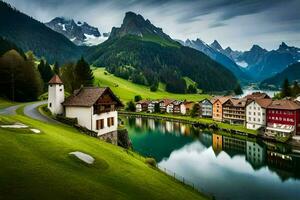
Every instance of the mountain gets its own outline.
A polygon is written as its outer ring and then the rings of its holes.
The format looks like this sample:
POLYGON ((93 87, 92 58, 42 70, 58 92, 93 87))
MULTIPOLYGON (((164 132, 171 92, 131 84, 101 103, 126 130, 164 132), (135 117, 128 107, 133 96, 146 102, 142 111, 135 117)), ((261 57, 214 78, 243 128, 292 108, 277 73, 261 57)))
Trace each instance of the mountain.
POLYGON ((280 88, 284 80, 287 78, 291 83, 295 81, 299 81, 297 82, 300 83, 300 62, 290 65, 285 69, 281 72, 261 82, 260 87, 265 88, 280 88))
POLYGON ((189 77, 198 84, 198 87, 207 91, 218 91, 231 90, 235 88, 237 84, 237 79, 230 71, 220 64, 214 61, 204 54, 192 48, 182 46, 179 42, 175 41, 169 36, 160 28, 155 27, 149 20, 145 20, 143 17, 132 12, 127 12, 120 28, 112 28, 111 34, 108 40, 96 46, 90 48, 87 52, 86 57, 92 63, 98 66, 105 66, 108 71, 123 78, 131 80, 136 83, 151 85, 159 81, 166 83, 166 90, 173 92, 183 92, 186 88, 186 84, 183 77, 189 77))
MULTIPOLYGON (((218 62, 234 73, 236 77, 238 77, 240 80, 245 81, 250 79, 250 77, 246 75, 236 63, 226 55, 225 56, 225 51, 227 52, 228 50, 223 50, 223 49, 219 43, 215 40, 211 45, 206 44, 205 42, 199 39, 193 40, 189 40, 189 39, 184 42, 181 43, 184 45, 193 48, 205 54, 215 61, 218 62)), ((233 52, 234 51, 230 52, 233 53, 233 52)))
POLYGON ((75 44, 78 45, 88 45, 86 46, 96 45, 106 40, 108 35, 104 34, 102 36, 98 29, 98 28, 91 26, 85 22, 79 22, 81 21, 76 22, 72 19, 67 19, 63 17, 57 17, 55 18, 49 22, 48 22, 44 24, 53 30, 64 35, 65 36, 75 44))
POLYGON ((25 58, 25 55, 23 51, 13 43, 1 37, 0 38, 0 57, 7 52, 11 50, 15 50, 16 51, 24 58, 25 58))
POLYGON ((24 51, 33 51, 36 56, 41 57, 45 57, 49 62, 53 62, 57 61, 61 63, 64 62, 77 59, 82 53, 82 48, 78 47, 71 42, 64 36, 52 30, 43 24, 36 20, 24 14, 13 8, 8 4, 4 2, 0 1, 0 36, 14 43, 24 51))
POLYGON ((253 46, 250 50, 245 52, 237 58, 237 62, 242 62, 246 63, 247 67, 245 68, 247 73, 259 81, 265 79, 274 75, 280 72, 286 68, 291 64, 298 62, 300 59, 300 49, 296 47, 291 47, 283 43, 282 43, 277 50, 268 51, 264 49, 257 45, 253 45, 253 46))

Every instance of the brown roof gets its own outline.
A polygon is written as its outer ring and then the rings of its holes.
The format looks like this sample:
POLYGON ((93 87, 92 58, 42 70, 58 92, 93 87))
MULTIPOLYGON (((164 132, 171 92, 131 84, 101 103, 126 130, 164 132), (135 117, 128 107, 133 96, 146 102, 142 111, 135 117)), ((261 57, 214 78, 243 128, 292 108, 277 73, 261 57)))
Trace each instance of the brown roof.
POLYGON ((55 74, 48 83, 51 84, 63 84, 63 83, 59 77, 59 76, 55 74))
POLYGON ((262 108, 266 108, 272 103, 272 99, 267 99, 263 98, 265 99, 257 99, 255 100, 257 104, 259 104, 262 108))
POLYGON ((229 101, 231 101, 234 107, 245 107, 247 103, 247 99, 243 98, 241 99, 235 98, 231 98, 229 99, 225 102, 223 104, 229 101))
POLYGON ((270 99, 270 98, 266 93, 256 92, 252 92, 254 93, 245 96, 244 98, 249 99, 261 99, 266 98, 270 99))
POLYGON ((176 100, 168 99, 163 99, 159 101, 162 102, 166 105, 164 106, 166 106, 175 101, 176 100))
POLYGON ((147 104, 151 103, 151 100, 141 100, 136 103, 138 104, 147 104))
POLYGON ((297 101, 287 100, 276 100, 272 102, 268 107, 268 108, 273 109, 278 109, 291 110, 295 110, 300 109, 300 103, 295 102, 297 101))
POLYGON ((222 105, 224 103, 227 101, 227 100, 231 98, 231 96, 217 96, 215 97, 210 101, 214 104, 218 99, 220 101, 222 105))
POLYGON ((89 107, 93 106, 96 102, 105 92, 109 92, 117 102, 120 105, 118 106, 123 106, 122 102, 118 99, 108 87, 104 88, 94 87, 84 87, 77 90, 75 90, 73 94, 66 99, 63 103, 64 106, 76 106, 89 107))

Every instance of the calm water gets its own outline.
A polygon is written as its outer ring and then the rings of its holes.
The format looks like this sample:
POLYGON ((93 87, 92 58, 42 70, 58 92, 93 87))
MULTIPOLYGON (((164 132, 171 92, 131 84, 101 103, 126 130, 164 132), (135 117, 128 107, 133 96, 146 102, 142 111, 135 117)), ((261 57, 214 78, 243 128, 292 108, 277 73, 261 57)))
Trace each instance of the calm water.
POLYGON ((187 181, 194 184, 200 190, 213 194, 218 199, 274 199, 285 200, 289 199, 296 200, 300 199, 300 156, 296 154, 291 153, 292 151, 289 147, 262 142, 238 140, 213 133, 203 132, 188 125, 164 121, 156 121, 151 119, 133 118, 124 118, 132 142, 134 150, 145 156, 150 156, 155 158, 161 168, 165 168, 171 172, 175 172, 178 177, 182 176, 187 181))

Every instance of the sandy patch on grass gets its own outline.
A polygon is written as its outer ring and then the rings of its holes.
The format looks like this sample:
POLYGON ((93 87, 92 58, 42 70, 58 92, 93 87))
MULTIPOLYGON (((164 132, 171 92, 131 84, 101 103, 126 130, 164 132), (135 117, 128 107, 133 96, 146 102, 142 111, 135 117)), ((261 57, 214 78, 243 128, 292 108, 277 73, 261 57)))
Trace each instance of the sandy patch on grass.
POLYGON ((68 154, 73 155, 84 162, 88 164, 93 164, 95 160, 92 156, 89 155, 82 152, 77 151, 75 152, 71 152, 68 154))
POLYGON ((27 128, 29 127, 25 125, 20 123, 16 123, 12 125, 1 125, 2 128, 27 128))

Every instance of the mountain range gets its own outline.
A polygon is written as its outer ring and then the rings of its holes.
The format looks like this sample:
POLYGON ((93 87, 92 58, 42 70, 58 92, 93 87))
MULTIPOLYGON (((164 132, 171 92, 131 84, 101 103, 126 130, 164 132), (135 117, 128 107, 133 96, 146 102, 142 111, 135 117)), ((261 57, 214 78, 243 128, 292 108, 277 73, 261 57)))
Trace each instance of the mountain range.
POLYGON ((232 71, 241 80, 252 81, 256 82, 261 81, 274 75, 278 73, 287 68, 290 64, 297 63, 300 59, 300 49, 296 47, 290 46, 284 43, 280 44, 278 49, 269 51, 263 48, 258 45, 253 45, 249 51, 241 52, 243 51, 235 51, 228 47, 224 50, 217 40, 215 40, 209 45, 199 39, 193 40, 188 39, 184 42, 181 41, 182 44, 196 49, 204 53, 216 61, 222 64, 232 71))
POLYGON ((108 34, 104 33, 102 36, 98 29, 98 28, 92 26, 85 22, 79 22, 81 21, 76 22, 72 19, 68 19, 63 17, 57 17, 48 22, 44 24, 53 30, 64 35, 65 36, 75 44, 78 45, 83 45, 90 46, 99 44, 104 41, 108 38, 108 34))
POLYGON ((235 76, 227 69, 222 65, 214 61, 200 51, 182 45, 163 32, 163 30, 153 25, 149 20, 145 20, 142 16, 131 12, 127 12, 121 26, 117 28, 113 26, 109 39, 101 44, 90 48, 87 52, 86 56, 90 62, 97 66, 106 66, 107 70, 116 75, 135 81, 139 83, 151 85, 158 81, 166 82, 166 88, 173 92, 183 92, 186 87, 182 77, 189 77, 198 84, 198 87, 206 91, 221 91, 234 89, 238 84, 235 76), (136 74, 140 80, 136 80, 136 74))

